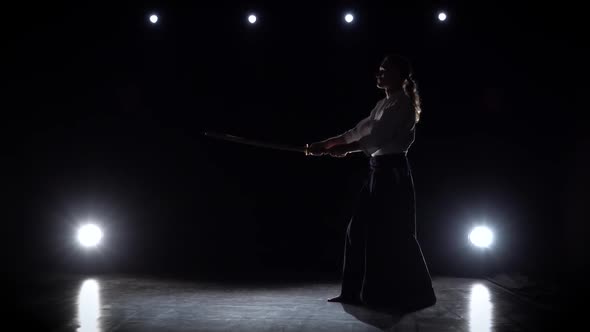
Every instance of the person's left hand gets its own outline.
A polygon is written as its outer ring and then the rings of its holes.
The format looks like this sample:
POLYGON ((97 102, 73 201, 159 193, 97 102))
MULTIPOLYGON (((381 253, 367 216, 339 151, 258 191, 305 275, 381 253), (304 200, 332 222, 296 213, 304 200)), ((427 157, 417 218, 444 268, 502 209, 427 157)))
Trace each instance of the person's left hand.
POLYGON ((324 144, 322 142, 318 142, 310 144, 307 149, 307 154, 313 156, 320 156, 327 153, 327 151, 324 144))

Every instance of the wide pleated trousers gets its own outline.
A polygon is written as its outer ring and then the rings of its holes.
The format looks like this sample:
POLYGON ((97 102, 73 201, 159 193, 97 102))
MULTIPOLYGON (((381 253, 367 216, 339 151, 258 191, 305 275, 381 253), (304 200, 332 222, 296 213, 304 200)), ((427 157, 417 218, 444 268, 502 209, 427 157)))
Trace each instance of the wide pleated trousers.
POLYGON ((368 179, 364 184, 359 195, 355 211, 349 223, 346 231, 341 295, 369 306, 393 308, 401 310, 412 311, 433 305, 436 300, 429 271, 416 235, 415 191, 409 162, 405 154, 392 154, 370 158, 368 179))

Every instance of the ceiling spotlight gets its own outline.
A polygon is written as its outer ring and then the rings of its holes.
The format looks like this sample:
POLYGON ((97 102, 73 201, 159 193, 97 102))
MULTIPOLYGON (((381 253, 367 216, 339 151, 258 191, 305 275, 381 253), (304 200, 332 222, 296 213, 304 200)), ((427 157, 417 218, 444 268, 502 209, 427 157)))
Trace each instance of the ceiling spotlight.
POLYGON ((157 15, 153 14, 149 17, 149 21, 153 24, 157 23, 159 18, 158 17, 157 15))
POLYGON ((352 23, 354 19, 354 16, 352 14, 348 13, 347 13, 344 18, 347 23, 352 23))
POLYGON ((248 19, 249 23, 253 24, 256 23, 257 19, 256 15, 252 15, 254 14, 250 15, 249 15, 248 19))

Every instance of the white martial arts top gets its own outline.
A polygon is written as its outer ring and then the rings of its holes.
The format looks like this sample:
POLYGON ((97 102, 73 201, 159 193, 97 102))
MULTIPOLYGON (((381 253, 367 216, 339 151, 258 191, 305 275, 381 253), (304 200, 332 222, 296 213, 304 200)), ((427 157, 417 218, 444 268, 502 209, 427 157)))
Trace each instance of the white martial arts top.
POLYGON ((361 149, 367 156, 375 156, 396 153, 406 153, 413 142, 415 138, 415 110, 411 100, 401 89, 388 98, 384 98, 377 103, 368 117, 362 120, 353 128, 342 134, 347 144, 353 142, 358 141, 361 149))

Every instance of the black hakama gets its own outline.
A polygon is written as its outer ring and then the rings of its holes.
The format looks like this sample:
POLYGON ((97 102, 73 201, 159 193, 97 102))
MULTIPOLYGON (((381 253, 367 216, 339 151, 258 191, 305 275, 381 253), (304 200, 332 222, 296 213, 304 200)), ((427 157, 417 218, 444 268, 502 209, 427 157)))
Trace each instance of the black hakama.
POLYGON ((415 196, 413 180, 409 163, 405 154, 390 154, 370 158, 370 167, 369 176, 361 191, 356 210, 349 223, 346 233, 341 297, 370 306, 392 308, 411 311, 433 305, 436 301, 429 272, 416 236, 415 207, 415 196))

